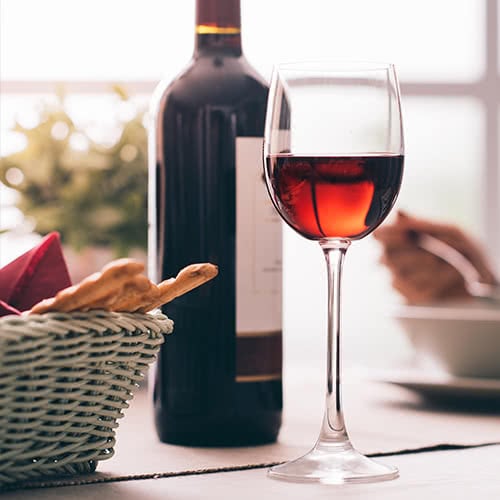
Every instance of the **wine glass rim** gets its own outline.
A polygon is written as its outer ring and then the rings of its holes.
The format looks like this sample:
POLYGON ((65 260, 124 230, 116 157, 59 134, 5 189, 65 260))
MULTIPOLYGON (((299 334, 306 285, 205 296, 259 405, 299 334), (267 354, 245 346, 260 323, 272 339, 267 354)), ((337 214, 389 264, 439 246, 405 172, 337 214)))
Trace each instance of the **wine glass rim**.
POLYGON ((342 60, 320 59, 314 59, 306 60, 287 61, 279 62, 274 65, 275 71, 288 70, 292 70, 298 72, 347 72, 368 71, 395 70, 395 64, 381 61, 357 60, 342 60))

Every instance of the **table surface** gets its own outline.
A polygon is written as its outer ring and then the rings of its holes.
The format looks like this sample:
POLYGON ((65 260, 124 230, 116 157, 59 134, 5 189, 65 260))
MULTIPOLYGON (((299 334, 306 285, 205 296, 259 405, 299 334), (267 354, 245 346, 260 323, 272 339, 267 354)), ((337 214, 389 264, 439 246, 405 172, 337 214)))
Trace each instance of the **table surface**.
POLYGON ((260 499, 346 499, 393 500, 452 499, 457 500, 475 498, 482 500, 500 498, 500 482, 498 478, 498 466, 500 454, 500 445, 456 451, 433 452, 381 458, 380 462, 397 463, 400 470, 400 478, 392 481, 369 484, 330 486, 290 483, 268 479, 264 469, 161 479, 155 479, 32 490, 7 494, 2 498, 49 500, 63 499, 128 500, 160 500, 172 499, 187 500, 204 498, 249 500, 260 499))
POLYGON ((397 465, 401 476, 396 480, 380 483, 334 486, 288 483, 267 478, 266 468, 198 474, 177 475, 180 471, 225 468, 286 460, 300 456, 313 444, 319 429, 323 405, 322 368, 309 366, 289 373, 286 384, 284 422, 278 443, 261 447, 226 449, 205 449, 173 446, 159 443, 153 430, 150 394, 144 389, 137 394, 118 429, 116 454, 111 460, 99 463, 98 472, 89 479, 110 481, 103 483, 18 490, 4 493, 0 498, 25 499, 152 499, 194 499, 205 498, 230 499, 305 498, 336 498, 400 499, 469 498, 472 493, 479 499, 500 498, 500 482, 497 477, 500 457, 500 423, 498 402, 477 405, 470 401, 454 404, 446 402, 437 406, 421 400, 418 395, 398 387, 374 382, 355 374, 346 376, 344 395, 347 425, 354 444, 362 452, 383 455, 376 460, 397 465), (175 473, 173 477, 152 477, 167 472, 175 473), (456 448, 445 452, 439 449, 450 445, 456 448))

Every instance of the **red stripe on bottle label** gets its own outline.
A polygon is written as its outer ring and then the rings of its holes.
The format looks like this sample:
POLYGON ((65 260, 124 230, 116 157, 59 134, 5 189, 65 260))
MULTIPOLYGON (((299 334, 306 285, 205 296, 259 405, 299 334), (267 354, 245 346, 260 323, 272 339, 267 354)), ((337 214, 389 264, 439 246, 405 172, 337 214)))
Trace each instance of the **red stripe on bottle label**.
POLYGON ((254 382, 274 380, 278 380, 282 378, 282 335, 281 331, 276 331, 272 332, 265 332, 238 334, 236 341, 236 382, 254 382))

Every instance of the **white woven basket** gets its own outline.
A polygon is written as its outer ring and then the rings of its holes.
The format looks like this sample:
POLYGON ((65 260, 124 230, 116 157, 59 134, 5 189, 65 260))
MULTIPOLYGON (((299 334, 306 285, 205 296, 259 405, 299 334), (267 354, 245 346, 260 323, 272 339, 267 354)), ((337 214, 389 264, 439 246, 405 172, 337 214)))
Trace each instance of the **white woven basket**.
POLYGON ((173 322, 164 315, 92 311, 84 313, 50 313, 26 316, 7 316, 0 319, 0 485, 58 475, 74 474, 94 471, 98 461, 113 457, 117 423, 148 367, 153 362, 165 335, 173 330, 173 322))

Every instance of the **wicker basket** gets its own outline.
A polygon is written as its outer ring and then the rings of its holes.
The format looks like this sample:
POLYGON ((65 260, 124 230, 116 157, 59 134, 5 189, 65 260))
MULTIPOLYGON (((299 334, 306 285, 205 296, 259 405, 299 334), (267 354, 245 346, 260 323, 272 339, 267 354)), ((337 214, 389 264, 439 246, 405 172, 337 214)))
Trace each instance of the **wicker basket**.
POLYGON ((163 339, 163 335, 172 332, 173 322, 164 315, 139 314, 92 311, 87 313, 51 313, 27 316, 7 316, 0 319, 0 486, 19 481, 45 478, 49 476, 93 472, 99 460, 108 459, 113 456, 117 423, 149 365, 155 358, 163 339))

